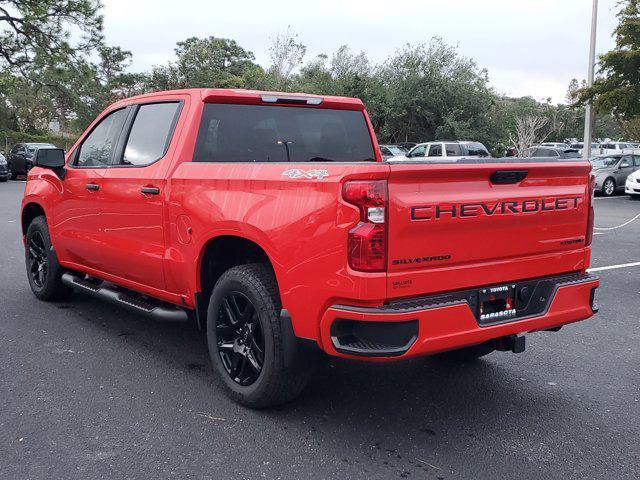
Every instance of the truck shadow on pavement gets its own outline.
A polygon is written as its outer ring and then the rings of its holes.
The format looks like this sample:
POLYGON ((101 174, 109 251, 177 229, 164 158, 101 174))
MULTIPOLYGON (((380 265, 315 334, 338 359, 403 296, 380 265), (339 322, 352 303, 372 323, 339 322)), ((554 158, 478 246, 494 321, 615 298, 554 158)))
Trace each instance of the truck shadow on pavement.
MULTIPOLYGON (((463 364, 450 364, 428 358, 385 364, 374 364, 331 359, 314 375, 305 391, 298 400, 278 408, 260 411, 244 411, 225 396, 210 366, 205 336, 194 324, 182 325, 156 323, 76 293, 71 300, 55 306, 80 316, 117 342, 128 342, 130 348, 142 349, 151 361, 177 368, 202 380, 202 390, 211 390, 211 409, 216 412, 225 401, 224 408, 256 420, 246 428, 260 435, 268 435, 269 430, 287 428, 292 435, 300 435, 325 448, 323 442, 329 442, 335 455, 344 455, 343 462, 355 462, 353 451, 376 467, 401 472, 419 472, 449 478, 454 458, 464 454, 485 455, 486 443, 503 445, 502 454, 507 455, 510 449, 528 448, 547 462, 557 461, 564 454, 545 446, 541 439, 556 441, 568 433, 554 428, 554 417, 577 414, 578 402, 549 387, 537 378, 526 379, 519 376, 519 368, 511 369, 505 359, 508 354, 496 352, 483 359, 463 364)), ((540 466, 531 466, 531 474, 540 466)))

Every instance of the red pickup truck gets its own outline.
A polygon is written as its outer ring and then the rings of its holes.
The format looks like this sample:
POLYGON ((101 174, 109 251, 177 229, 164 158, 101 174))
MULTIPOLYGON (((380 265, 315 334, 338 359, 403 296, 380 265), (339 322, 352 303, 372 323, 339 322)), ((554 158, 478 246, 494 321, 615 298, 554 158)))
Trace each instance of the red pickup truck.
POLYGON ((588 273, 593 223, 593 180, 588 162, 577 159, 461 159, 454 163, 382 161, 369 117, 359 99, 238 90, 198 89, 149 94, 119 101, 100 115, 65 156, 61 150, 39 150, 35 167, 29 173, 22 205, 22 223, 28 279, 36 298, 58 301, 77 289, 164 321, 184 321, 193 317, 206 332, 213 365, 230 395, 245 405, 260 407, 286 402, 300 393, 320 352, 345 358, 384 361, 436 354, 457 358, 475 358, 495 350, 523 351, 525 332, 559 329, 562 325, 588 318, 597 311, 593 295, 600 281, 588 273))

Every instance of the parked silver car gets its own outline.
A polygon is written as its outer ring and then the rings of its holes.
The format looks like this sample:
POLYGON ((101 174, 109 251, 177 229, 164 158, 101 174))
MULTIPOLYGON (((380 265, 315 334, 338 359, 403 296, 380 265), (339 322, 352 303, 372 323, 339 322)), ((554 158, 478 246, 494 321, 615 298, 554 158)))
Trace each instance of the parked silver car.
POLYGON ((593 166, 593 170, 596 175, 596 191, 606 196, 612 196, 618 191, 624 191, 627 177, 632 173, 640 169, 640 155, 624 154, 617 154, 615 155, 605 155, 594 157, 591 160, 593 166))

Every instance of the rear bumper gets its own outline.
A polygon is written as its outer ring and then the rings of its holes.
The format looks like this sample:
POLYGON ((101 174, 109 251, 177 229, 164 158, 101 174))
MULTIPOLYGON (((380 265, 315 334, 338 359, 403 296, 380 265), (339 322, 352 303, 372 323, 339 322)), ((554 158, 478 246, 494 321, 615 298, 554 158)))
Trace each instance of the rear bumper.
POLYGON ((588 274, 576 274, 567 281, 558 282, 549 299, 545 311, 536 315, 508 320, 500 323, 481 326, 467 300, 456 299, 442 302, 443 295, 422 298, 404 302, 408 308, 392 308, 388 305, 376 308, 366 308, 335 305, 327 309, 321 321, 321 344, 326 353, 347 358, 376 360, 380 361, 429 355, 473 345, 505 336, 549 329, 589 318, 598 311, 594 298, 594 291, 599 285, 599 278, 588 274), (372 330, 380 342, 356 342, 345 349, 336 333, 338 325, 349 324, 373 325, 367 322, 377 322, 372 330), (386 351, 380 344, 393 344, 386 351), (398 334, 392 330, 397 324, 398 334), (385 335, 391 341, 385 342, 385 335))

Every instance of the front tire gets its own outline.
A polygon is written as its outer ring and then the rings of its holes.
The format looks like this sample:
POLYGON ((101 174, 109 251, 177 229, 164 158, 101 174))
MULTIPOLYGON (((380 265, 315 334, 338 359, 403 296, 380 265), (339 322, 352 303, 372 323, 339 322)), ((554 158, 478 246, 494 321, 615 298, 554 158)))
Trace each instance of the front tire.
POLYGON ((212 362, 229 396, 238 403, 253 408, 265 408, 285 403, 297 397, 305 387, 310 373, 308 366, 303 364, 285 367, 285 352, 283 327, 280 321, 281 304, 276 281, 270 268, 263 264, 248 264, 234 267, 226 271, 217 282, 210 297, 207 319, 207 335, 209 351, 212 362))
POLYGON ((610 177, 603 182, 602 189, 602 194, 607 197, 610 197, 614 195, 616 191, 616 183, 614 179, 610 177))
POLYGON ((72 292, 71 288, 62 283, 61 278, 64 270, 60 265, 52 245, 45 216, 37 216, 28 227, 26 238, 25 259, 28 280, 32 291, 37 298, 44 301, 62 300, 68 298, 72 292))

